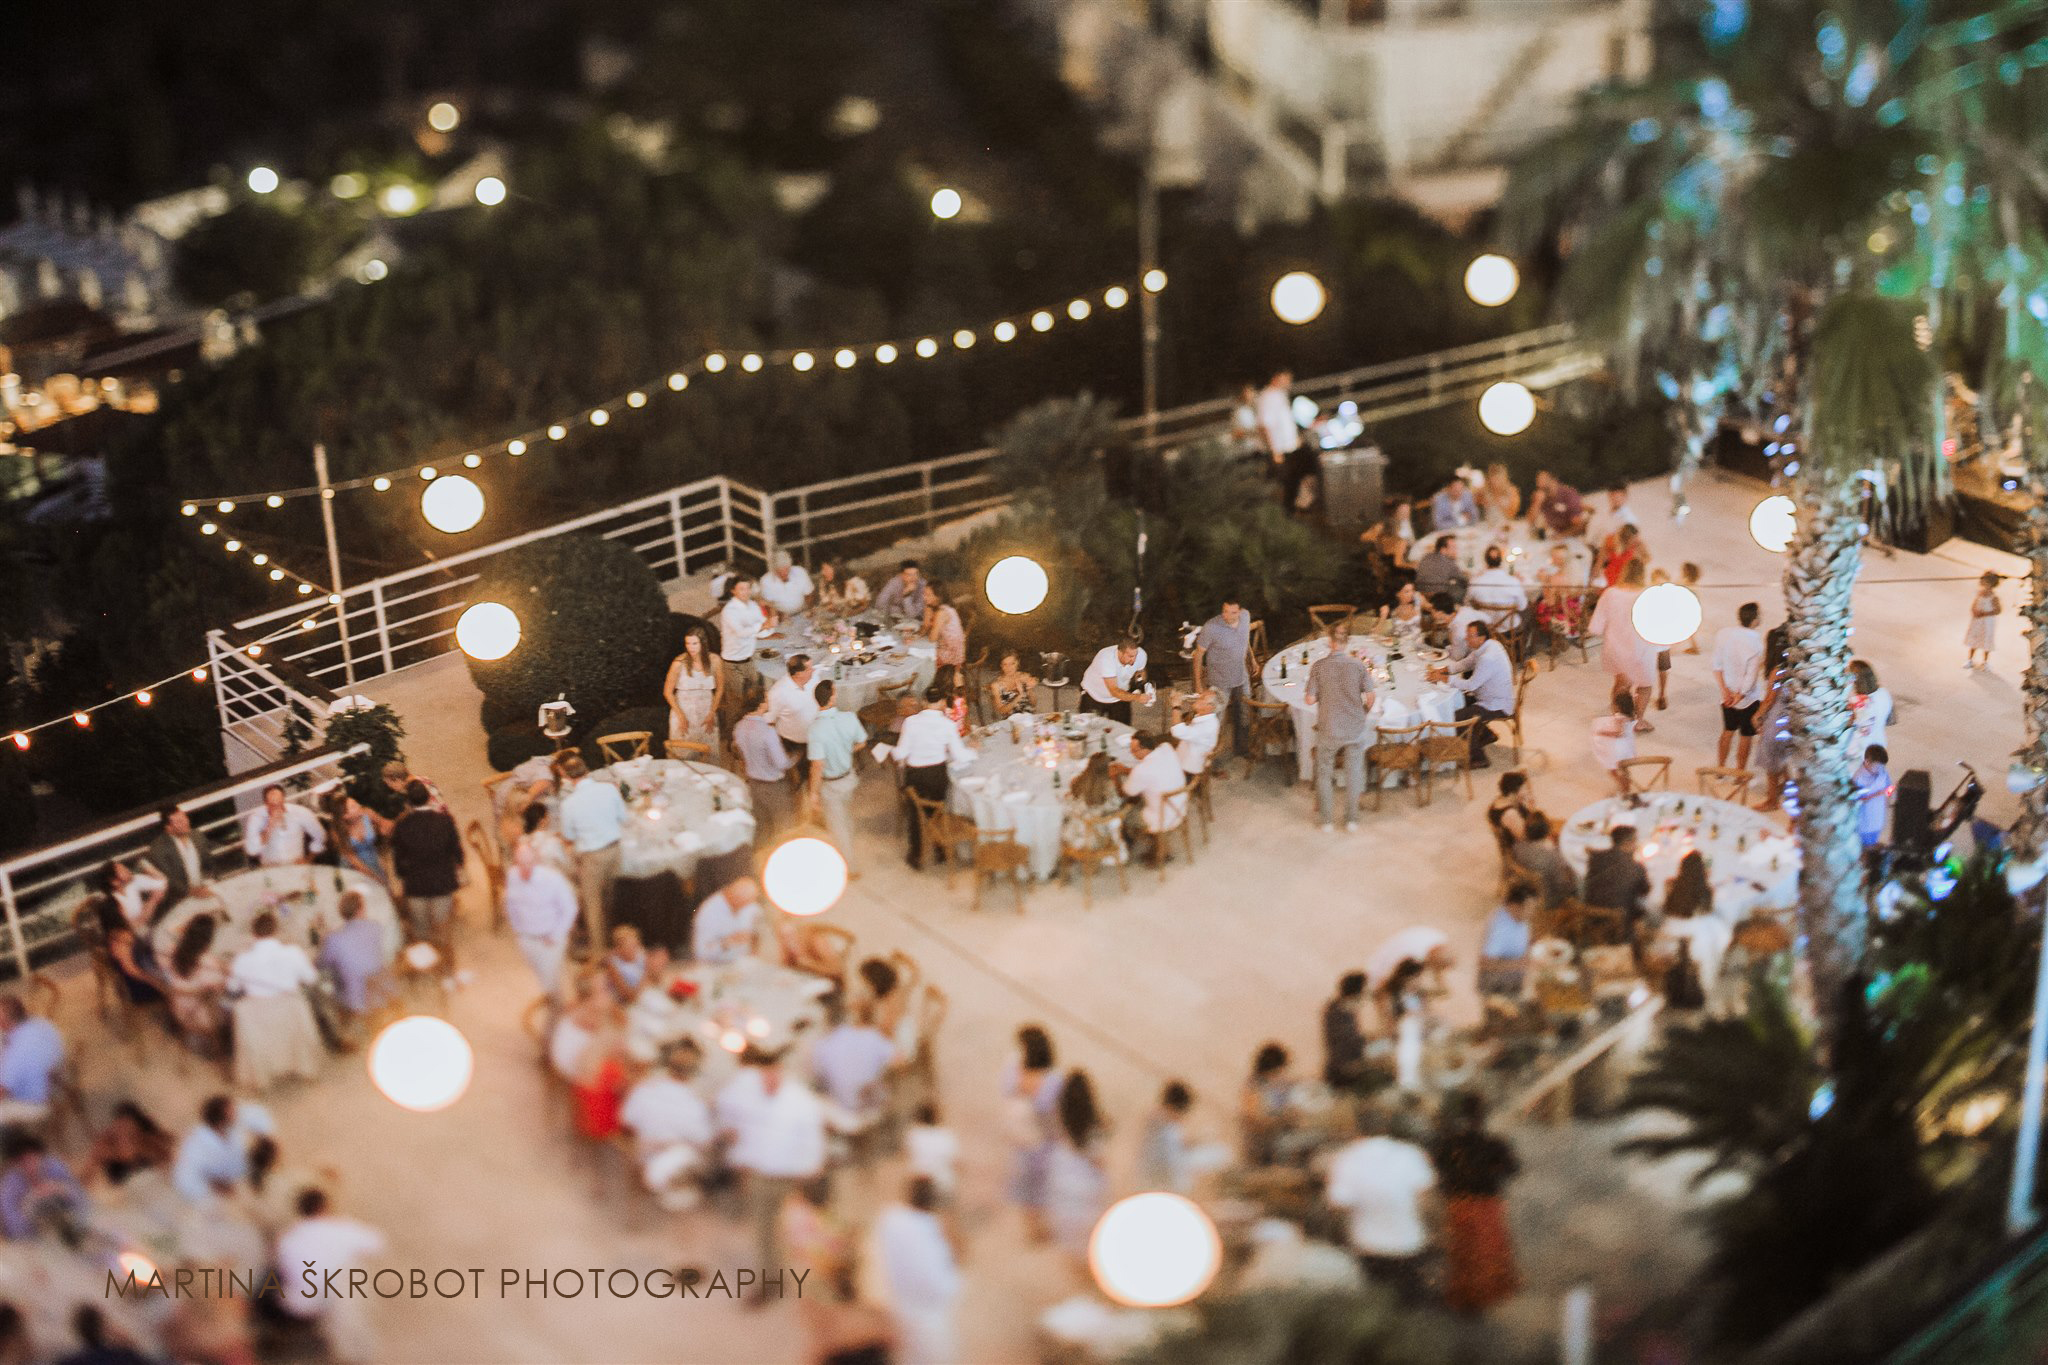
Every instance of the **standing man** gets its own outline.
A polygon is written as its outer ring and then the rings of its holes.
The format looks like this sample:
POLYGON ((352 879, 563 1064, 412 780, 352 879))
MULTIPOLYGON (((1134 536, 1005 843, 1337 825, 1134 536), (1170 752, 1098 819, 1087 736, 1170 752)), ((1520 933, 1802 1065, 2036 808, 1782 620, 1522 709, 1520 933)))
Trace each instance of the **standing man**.
POLYGON ((1491 767, 1485 751, 1492 742, 1491 721, 1512 717, 1515 707, 1514 667, 1503 645, 1494 636, 1491 627, 1483 621, 1471 621, 1465 626, 1468 657, 1450 669, 1435 669, 1433 676, 1465 693, 1468 700, 1454 713, 1458 721, 1479 717, 1479 723, 1472 727, 1470 745, 1471 767, 1481 769, 1491 767))
POLYGON ((580 754, 572 753, 561 761, 560 772, 569 787, 558 803, 557 829, 575 855, 577 889, 592 955, 602 955, 607 938, 613 884, 618 874, 620 855, 619 840, 629 813, 616 784, 593 780, 580 754))
POLYGON ((309 863, 312 855, 324 851, 327 845, 326 833, 321 821, 307 808, 287 803, 284 786, 274 784, 264 788, 262 809, 250 813, 245 822, 244 850, 251 859, 266 867, 309 863))
POLYGON ((800 653, 787 658, 787 675, 775 683, 768 691, 767 720, 783 743, 795 769, 799 787, 808 781, 807 747, 810 729, 821 705, 813 697, 813 687, 817 680, 810 656, 800 653))
POLYGON ((732 729, 731 742, 740 759, 751 792, 757 842, 764 842, 791 821, 791 798, 787 775, 795 760, 769 721, 770 698, 757 692, 747 712, 732 729))
POLYGON ((1336 1152, 1328 1172, 1327 1201, 1349 1215, 1349 1243, 1368 1279, 1391 1287, 1405 1304, 1415 1302, 1423 1293, 1422 1261, 1430 1243, 1428 1194, 1436 1187, 1436 1173, 1427 1155, 1420 1147, 1392 1137, 1390 1119, 1383 1105, 1371 1101, 1357 1112, 1357 1139, 1336 1152))
MULTIPOLYGON (((944 710, 949 698, 944 688, 935 683, 925 691, 923 709, 902 720, 896 752, 904 768, 904 784, 908 790, 929 801, 944 803, 950 790, 949 763, 969 761, 973 751, 962 739, 957 725, 944 710)), ((922 826, 914 810, 909 814, 909 846, 907 860, 912 869, 922 870, 922 826)))
POLYGON ((1756 730, 1756 716, 1763 696, 1765 643, 1761 634, 1755 628, 1761 611, 1758 604, 1750 601, 1738 608, 1737 625, 1718 631, 1711 656, 1712 669, 1721 693, 1722 731, 1717 744, 1717 765, 1727 767, 1731 743, 1736 750, 1736 768, 1746 770, 1756 730))
POLYGON ((874 609, 886 619, 908 619, 921 620, 926 603, 927 593, 918 560, 905 559, 900 565, 898 573, 883 585, 874 599, 874 609))
POLYGON ((1081 683, 1081 711, 1105 716, 1128 725, 1132 723, 1132 703, 1146 700, 1141 692, 1132 690, 1135 678, 1144 670, 1147 657, 1135 634, 1127 634, 1121 641, 1098 651, 1085 671, 1081 683))
POLYGON ((885 1209, 877 1224, 877 1240, 904 1365, 950 1365, 960 1359, 954 1328, 954 1307, 963 1284, 951 1241, 938 1213, 939 1195, 931 1178, 916 1175, 909 1181, 905 1201, 885 1209))
POLYGON ((770 573, 760 581, 760 596, 762 604, 782 617, 793 616, 806 610, 814 590, 813 580, 803 567, 794 565, 791 556, 785 551, 777 551, 773 558, 770 573))
POLYGON ((1284 369, 1275 373, 1257 397, 1256 408, 1259 431, 1271 460, 1271 472, 1282 483, 1284 503, 1291 510, 1295 505, 1302 481, 1312 471, 1313 451, 1303 458, 1305 448, 1300 427, 1293 414, 1291 389, 1293 378, 1291 371, 1284 369))
POLYGON ((1368 716, 1374 700, 1371 675, 1363 663, 1349 653, 1349 624, 1339 621, 1328 627, 1329 653, 1310 668, 1304 700, 1316 709, 1314 769, 1318 814, 1323 831, 1334 830, 1332 805, 1335 768, 1341 757, 1345 768, 1344 826, 1348 833, 1357 830, 1357 814, 1364 792, 1364 741, 1370 726, 1368 716))
POLYGON ((402 885, 408 927, 415 940, 430 942, 443 954, 445 971, 453 977, 452 920, 455 894, 459 886, 465 855, 455 820, 444 810, 433 809, 430 789, 416 778, 407 787, 408 808, 392 828, 391 839, 394 867, 402 885))
POLYGON ((161 915, 195 888, 211 880, 211 864, 204 848, 194 836, 189 813, 174 805, 164 807, 160 813, 161 831, 146 850, 145 859, 167 887, 159 909, 161 915))
POLYGON ((751 579, 736 576, 729 583, 730 596, 719 613, 720 653, 726 676, 725 694, 732 713, 725 718, 729 726, 744 697, 758 685, 758 674, 754 661, 759 634, 769 625, 767 613, 753 599, 754 584, 751 579))
POLYGON ((514 848, 503 894, 505 918, 547 998, 562 1005, 561 974, 570 936, 578 918, 576 891, 564 873, 540 861, 532 843, 522 839, 514 848))
POLYGON ((1249 754, 1250 705, 1249 651, 1252 619, 1237 600, 1225 599, 1218 614, 1205 622, 1198 634, 1192 659, 1194 689, 1198 692, 1209 689, 1215 693, 1219 712, 1227 717, 1233 733, 1233 753, 1242 758, 1249 754))
POLYGON ((826 1158, 826 1127, 822 1102, 811 1088, 784 1074, 781 1053, 760 1053, 749 1047, 738 1070, 716 1096, 715 1111, 718 1127, 728 1140, 727 1163, 744 1177, 745 1199, 755 1238, 756 1264, 764 1270, 783 1265, 778 1234, 779 1214, 790 1193, 799 1183, 822 1174, 826 1158))
POLYGON ((379 1351, 363 1305, 369 1295, 352 1295, 344 1287, 366 1259, 383 1254, 387 1245, 383 1234, 365 1223, 333 1215, 327 1194, 310 1186, 296 1197, 297 1220, 278 1235, 276 1261, 285 1271, 279 1305, 291 1317, 315 1324, 333 1359, 348 1365, 375 1360, 379 1351))
POLYGON ((860 875, 854 864, 851 805, 858 782, 853 755, 867 744, 866 730, 856 715, 836 708, 836 684, 829 679, 818 682, 814 695, 819 709, 809 728, 807 747, 810 799, 846 863, 850 880, 860 875))

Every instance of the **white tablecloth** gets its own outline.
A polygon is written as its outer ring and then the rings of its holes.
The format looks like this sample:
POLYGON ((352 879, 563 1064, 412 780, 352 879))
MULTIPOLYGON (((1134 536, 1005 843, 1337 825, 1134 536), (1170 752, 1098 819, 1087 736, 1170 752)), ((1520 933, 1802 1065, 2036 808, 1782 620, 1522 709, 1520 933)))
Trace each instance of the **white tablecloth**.
POLYGON ((688 879, 702 858, 725 855, 751 843, 755 828, 750 791, 737 775, 712 765, 642 756, 600 769, 592 776, 620 786, 632 815, 621 837, 620 877, 641 878, 669 872, 688 879))
POLYGON ((640 1062, 652 1062, 664 1047, 688 1035, 695 1038, 704 1054, 699 1086, 707 1096, 714 1094, 736 1068, 740 1052, 749 1041, 771 1051, 813 1041, 823 1030, 824 1012, 819 1000, 832 989, 829 980, 757 957, 722 966, 684 964, 669 979, 693 984, 696 993, 680 999, 668 988, 643 989, 627 1010, 627 1053, 640 1062))
POLYGON ((1485 551, 1497 544, 1503 548, 1505 565, 1524 585, 1533 585, 1541 575, 1549 572, 1551 551, 1558 545, 1566 546, 1576 583, 1585 583, 1591 577, 1594 549, 1578 537, 1537 539, 1525 522, 1518 521, 1508 528, 1468 527, 1456 532, 1459 562, 1468 575, 1475 574, 1485 567, 1485 551))
POLYGON ((766 686, 787 676, 787 656, 798 653, 810 654, 819 677, 834 679, 838 693, 834 703, 838 709, 855 712, 879 699, 880 688, 909 681, 911 694, 921 697, 936 675, 935 646, 930 641, 904 638, 898 633, 903 622, 885 621, 872 612, 842 620, 847 626, 874 625, 882 628, 865 639, 848 639, 840 627, 842 619, 809 612, 780 622, 775 631, 760 636, 754 663, 766 686))
POLYGON ((1006 721, 988 728, 976 737, 977 752, 972 763, 953 772, 948 808, 973 818, 981 830, 1015 830, 1017 841, 1027 847, 1032 874, 1043 881, 1057 874, 1061 853, 1060 833, 1064 809, 1063 794, 1093 753, 1106 749, 1113 761, 1130 763, 1129 740, 1131 727, 1095 714, 1071 714, 1056 722, 1044 717, 1027 717, 1027 727, 1006 721))
MULTIPOLYGON (((1398 637, 1404 657, 1390 661, 1391 642, 1395 637, 1353 635, 1349 652, 1367 663, 1374 673, 1375 702, 1368 716, 1367 744, 1375 743, 1380 729, 1408 729, 1420 722, 1449 725, 1463 701, 1463 694, 1451 687, 1426 682, 1424 675, 1431 661, 1415 653, 1420 646, 1415 632, 1402 632, 1398 637)), ((1267 660, 1261 676, 1266 698, 1288 704, 1296 733, 1299 777, 1304 781, 1312 780, 1316 708, 1304 699, 1310 667, 1329 653, 1328 638, 1320 635, 1295 643, 1267 660)))
POLYGON ((1682 856, 1697 849, 1707 861, 1716 914, 1734 924, 1754 910, 1787 910, 1797 903, 1800 856, 1796 842, 1764 814, 1732 802, 1677 792, 1640 793, 1641 807, 1631 808, 1624 798, 1610 797, 1576 811, 1560 835, 1560 849, 1570 866, 1583 876, 1591 850, 1609 846, 1608 830, 1621 823, 1637 826, 1638 857, 1647 870, 1652 887, 1651 904, 1658 906, 1682 856))
POLYGON ((362 892, 366 916, 384 929, 387 953, 395 954, 403 939, 393 900, 379 881, 352 869, 309 865, 257 868, 216 881, 184 898, 151 932, 151 941, 159 963, 167 963, 186 924, 197 914, 212 914, 217 922, 212 953, 230 959, 253 941, 249 926, 260 912, 268 908, 277 914, 280 939, 315 951, 314 930, 324 935, 340 927, 339 899, 347 889, 362 892))

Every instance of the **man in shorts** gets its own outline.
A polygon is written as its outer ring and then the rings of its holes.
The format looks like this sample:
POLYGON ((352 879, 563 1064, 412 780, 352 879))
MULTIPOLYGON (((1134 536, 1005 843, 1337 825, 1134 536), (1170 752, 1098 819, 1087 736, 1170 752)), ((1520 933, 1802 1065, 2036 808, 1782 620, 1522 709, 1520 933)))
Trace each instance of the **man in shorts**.
POLYGON ((1717 765, 1728 767, 1731 747, 1735 750, 1735 768, 1747 769, 1756 727, 1757 714, 1764 690, 1764 640, 1756 625, 1761 611, 1757 603, 1749 602, 1738 608, 1737 624, 1717 632, 1712 655, 1712 669, 1721 693, 1722 729, 1717 748, 1717 765))

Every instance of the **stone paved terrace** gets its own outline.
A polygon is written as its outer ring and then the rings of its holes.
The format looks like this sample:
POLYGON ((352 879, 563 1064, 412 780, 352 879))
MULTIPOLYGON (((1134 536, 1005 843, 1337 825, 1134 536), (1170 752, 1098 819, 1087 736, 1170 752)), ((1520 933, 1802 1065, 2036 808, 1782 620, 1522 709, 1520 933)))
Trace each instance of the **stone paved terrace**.
MULTIPOLYGON (((961 1188, 970 1285, 960 1317, 965 1355, 975 1362, 1030 1360, 1032 1318, 1076 1283, 1053 1252, 1025 1247, 1016 1214, 1001 1203, 1004 1163, 997 1089, 1018 1023, 1048 1024, 1065 1063, 1090 1069, 1115 1127, 1112 1172, 1127 1186, 1141 1119, 1164 1076, 1182 1076, 1196 1088, 1200 1123, 1226 1137, 1235 1091, 1257 1044, 1278 1038, 1314 1065, 1319 1008, 1337 977, 1392 931, 1424 919, 1443 926, 1468 965, 1493 891, 1495 859, 1478 800, 1442 794, 1425 810, 1397 793, 1353 835, 1319 833, 1308 794, 1278 762, 1217 785, 1218 834, 1190 868, 1134 872, 1128 896, 1110 889, 1085 910, 1078 890, 1034 887, 1021 917, 1006 896, 971 914, 967 889, 903 866, 883 783, 869 782, 859 810, 868 871, 832 916, 859 935, 858 952, 908 951, 953 1001, 938 1052, 944 1102, 965 1143, 961 1188)), ((470 928, 464 950, 479 979, 446 1009, 478 1049, 477 1082, 459 1106, 438 1116, 407 1115, 379 1099, 356 1061, 334 1060, 322 1081, 271 1097, 291 1164, 342 1169, 341 1205, 390 1231, 394 1266, 504 1267, 737 1266, 748 1262, 743 1228, 714 1214, 665 1215, 583 1161, 546 1095, 520 1016, 535 990, 510 941, 470 928)), ((1872 561, 1858 590, 1858 640, 1898 699, 1893 768, 1930 768, 1938 797, 1961 757, 1994 779, 2022 735, 2017 688, 2025 653, 2009 585, 1994 668, 1981 675, 1962 672, 1960 642, 1975 572, 2021 567, 2009 557, 1952 542, 1941 554, 1872 561)), ((1527 1134, 1531 1173, 1513 1191, 1527 1291, 1499 1315, 1525 1347, 1541 1348, 1569 1284, 1590 1278, 1606 1311, 1680 1284, 1700 1249, 1684 1222, 1683 1172, 1615 1162, 1605 1129, 1527 1134)), ((791 1306, 750 1313, 728 1303, 488 1301, 392 1303, 374 1310, 390 1361, 797 1361, 803 1346, 791 1306)), ((1707 475, 1686 525, 1671 525, 1661 481, 1638 487, 1634 500, 1657 564, 1703 566, 1708 639, 1743 600, 1764 602, 1766 625, 1779 619, 1776 560, 1754 547, 1744 529, 1759 486, 1707 475)), ((363 688, 404 713, 412 763, 438 780, 462 819, 485 813, 483 735, 463 664, 452 656, 363 688)), ((1563 816, 1601 794, 1586 735, 1606 696, 1598 665, 1566 664, 1531 687, 1527 758, 1544 809, 1563 816)), ((116 1096, 133 1093, 183 1129, 210 1082, 204 1066, 172 1067, 161 1044, 145 1068, 127 1050, 90 1049, 85 1085, 98 1113, 116 1096)), ((1677 657, 1667 710, 1641 750, 1675 755, 1676 786, 1712 757, 1717 702, 1705 655, 1677 657)), ((74 974, 66 991, 68 1026, 92 1037, 85 978, 74 974)), ((896 1183, 881 1173, 855 1190, 858 1207, 896 1183)), ((2003 818, 2012 798, 1992 779, 1985 814, 2003 818)), ((1453 1008, 1476 1012, 1466 970, 1453 1008)), ((475 927, 484 913, 473 890, 463 915, 475 927)))

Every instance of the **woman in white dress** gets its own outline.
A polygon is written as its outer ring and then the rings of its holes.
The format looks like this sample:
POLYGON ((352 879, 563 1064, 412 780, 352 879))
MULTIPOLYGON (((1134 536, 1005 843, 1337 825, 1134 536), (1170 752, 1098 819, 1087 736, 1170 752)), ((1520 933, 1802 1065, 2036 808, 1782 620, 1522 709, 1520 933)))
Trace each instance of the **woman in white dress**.
POLYGON ((701 628, 692 628, 685 636, 683 651, 672 662, 662 691, 670 709, 669 739, 709 743, 716 752, 717 740, 716 717, 724 692, 723 662, 708 648, 706 635, 701 628))
POLYGON ((1888 725, 1893 716, 1893 700, 1889 690, 1880 684, 1873 668, 1865 660, 1855 659, 1850 666, 1854 696, 1852 700, 1854 728, 1852 746, 1852 758, 1859 763, 1865 751, 1872 745, 1888 746, 1888 725))
POLYGON ((1644 589, 1646 572, 1640 558, 1626 565, 1617 585, 1602 591, 1587 631, 1602 640, 1602 662, 1614 680, 1614 690, 1633 692, 1637 717, 1636 733, 1651 733, 1655 727, 1643 718, 1656 683, 1656 651, 1637 631, 1632 618, 1633 607, 1644 589))

